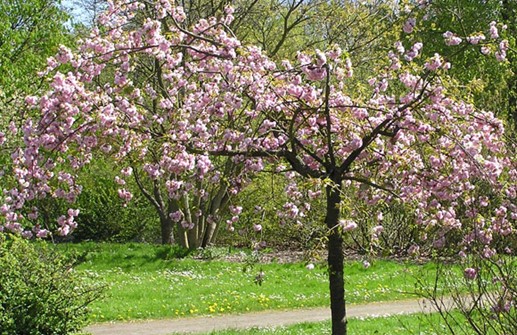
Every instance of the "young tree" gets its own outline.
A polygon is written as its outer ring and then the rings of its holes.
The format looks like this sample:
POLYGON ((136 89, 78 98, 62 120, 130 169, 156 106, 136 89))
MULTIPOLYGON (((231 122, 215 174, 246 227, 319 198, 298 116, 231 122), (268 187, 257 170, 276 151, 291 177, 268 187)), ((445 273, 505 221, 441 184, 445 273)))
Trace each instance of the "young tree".
MULTIPOLYGON (((241 177, 258 172, 269 162, 313 182, 314 188, 306 192, 309 197, 325 196, 326 204, 325 226, 328 232, 328 265, 333 334, 346 334, 347 325, 344 283, 343 235, 358 225, 341 204, 345 194, 353 194, 355 199, 373 204, 380 202, 402 202, 413 207, 424 240, 432 239, 436 246, 454 240, 466 254, 473 243, 483 243, 487 257, 496 252, 486 235, 501 238, 513 233, 512 225, 517 216, 515 179, 517 174, 505 149, 503 123, 492 115, 447 95, 449 64, 439 55, 420 61, 422 42, 407 46, 398 41, 388 56, 385 68, 369 80, 369 95, 352 95, 354 88, 349 85, 354 72, 349 60, 336 45, 325 52, 299 53, 296 61, 276 64, 255 46, 243 46, 226 27, 231 23, 233 10, 228 6, 223 17, 202 19, 189 28, 183 26, 186 16, 182 8, 167 1, 157 1, 143 25, 133 25, 130 20, 149 4, 122 0, 109 3, 107 12, 99 17, 103 29, 96 29, 81 43, 77 54, 65 48, 50 62, 51 90, 41 97, 27 97, 27 103, 41 113, 41 117, 27 122, 23 128, 25 145, 12 154, 18 186, 4 193, 4 229, 23 231, 26 220, 37 217, 36 210, 26 211, 27 205, 49 195, 73 201, 80 190, 72 173, 90 162, 94 150, 103 150, 121 162, 120 184, 133 172, 129 166, 136 160, 143 162, 146 173, 155 181, 166 183, 169 198, 179 203, 186 194, 194 194, 204 202, 207 186, 225 182, 238 192, 240 180, 224 181, 218 169, 218 159, 227 158, 242 166, 241 177), (157 84, 140 87, 129 78, 144 56, 160 66, 157 84), (487 208, 479 205, 483 200, 476 191, 480 180, 506 196, 498 208, 487 208), (100 74, 113 76, 113 84, 94 85, 100 74), (66 74, 55 72, 63 63, 74 69, 66 74)), ((311 209, 294 183, 287 194, 291 199, 284 207, 282 217, 295 219, 311 209)), ((58 233, 66 234, 74 228, 77 211, 72 209, 58 219, 58 233)), ((173 207, 168 214, 171 219, 186 223, 186 234, 190 228, 184 214, 173 207)), ((380 216, 373 233, 379 235, 383 228, 380 216)), ((132 194, 121 188, 119 196, 128 201, 132 194)), ((32 231, 41 237, 49 233, 36 226, 32 231)), ((237 220, 240 209, 235 207, 233 211, 237 220)))

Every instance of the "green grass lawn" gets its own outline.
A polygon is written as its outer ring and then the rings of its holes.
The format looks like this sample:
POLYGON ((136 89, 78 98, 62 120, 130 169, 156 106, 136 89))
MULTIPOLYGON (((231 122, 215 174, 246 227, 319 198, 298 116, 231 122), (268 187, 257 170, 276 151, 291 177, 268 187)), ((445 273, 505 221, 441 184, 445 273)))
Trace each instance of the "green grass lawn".
MULTIPOLYGON (((56 246, 62 251, 80 253, 82 261, 76 269, 90 274, 93 278, 106 284, 106 298, 93 304, 91 317, 93 322, 103 321, 177 317, 246 312, 271 309, 287 309, 322 306, 328 306, 328 286, 326 268, 323 264, 312 270, 307 270, 304 263, 286 264, 259 264, 244 272, 245 264, 228 262, 217 260, 206 261, 193 259, 188 257, 180 259, 170 257, 171 251, 167 247, 142 244, 106 244, 84 243, 82 244, 61 244, 56 246), (256 285, 254 278, 260 270, 265 273, 263 285, 256 285)), ((433 273, 431 265, 426 266, 379 260, 366 269, 357 261, 346 263, 346 274, 347 302, 352 304, 410 298, 414 289, 415 277, 433 273)))
MULTIPOLYGON (((387 317, 356 319, 349 320, 348 327, 349 334, 372 335, 439 335, 449 333, 443 321, 438 314, 422 314, 419 313, 410 315, 399 315, 387 317)), ((206 334, 213 335, 264 335, 268 334, 283 335, 324 335, 331 334, 331 325, 329 320, 328 322, 308 323, 302 323, 290 326, 265 328, 253 328, 245 330, 229 330, 212 332, 206 334)), ((468 335, 473 334, 462 328, 458 323, 452 326, 460 334, 468 335)))

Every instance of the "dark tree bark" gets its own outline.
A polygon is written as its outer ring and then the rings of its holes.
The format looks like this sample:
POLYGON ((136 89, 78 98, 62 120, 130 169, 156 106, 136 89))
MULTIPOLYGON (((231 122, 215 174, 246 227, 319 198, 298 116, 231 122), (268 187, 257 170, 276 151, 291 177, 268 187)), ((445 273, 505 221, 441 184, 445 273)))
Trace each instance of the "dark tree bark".
POLYGON ((340 201, 341 181, 336 181, 334 185, 330 185, 326 187, 327 205, 325 222, 330 231, 329 235, 328 246, 329 287, 330 294, 332 329, 332 335, 347 335, 347 327, 346 306, 344 284, 344 267, 343 240, 341 232, 338 228, 340 213, 339 205, 340 201))

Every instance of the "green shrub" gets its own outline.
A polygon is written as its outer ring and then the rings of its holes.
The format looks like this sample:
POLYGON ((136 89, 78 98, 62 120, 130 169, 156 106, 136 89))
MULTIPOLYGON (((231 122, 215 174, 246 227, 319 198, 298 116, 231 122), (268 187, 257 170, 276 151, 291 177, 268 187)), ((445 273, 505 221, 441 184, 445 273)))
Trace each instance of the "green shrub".
POLYGON ((73 270, 71 260, 52 252, 45 244, 38 244, 15 237, 0 235, 0 335, 60 335, 78 331, 85 326, 90 303, 101 297, 102 288, 77 272, 73 270))
POLYGON ((127 184, 123 187, 130 190, 134 196, 133 200, 126 206, 118 195, 118 189, 122 187, 115 182, 115 176, 120 175, 120 167, 110 158, 97 155, 94 161, 82 170, 78 183, 84 187, 76 205, 80 210, 77 220, 78 226, 71 237, 76 242, 83 241, 128 242, 132 241, 147 242, 153 242, 159 240, 160 229, 159 219, 155 210, 140 192, 131 178, 127 178, 127 184))
POLYGON ((69 207, 80 209, 80 211, 76 221, 78 225, 72 234, 63 238, 59 236, 54 236, 55 241, 69 241, 80 242, 84 241, 107 242, 154 242, 160 240, 160 222, 156 211, 139 190, 131 178, 127 178, 127 183, 124 187, 131 191, 134 196, 133 200, 126 206, 118 195, 118 189, 122 187, 115 182, 115 176, 119 175, 120 170, 115 161, 96 154, 94 161, 80 170, 77 176, 77 183, 82 186, 82 191, 74 205, 60 199, 51 198, 47 199, 37 199, 35 204, 39 209, 39 219, 38 224, 50 230, 55 230, 58 217, 66 213, 69 207))

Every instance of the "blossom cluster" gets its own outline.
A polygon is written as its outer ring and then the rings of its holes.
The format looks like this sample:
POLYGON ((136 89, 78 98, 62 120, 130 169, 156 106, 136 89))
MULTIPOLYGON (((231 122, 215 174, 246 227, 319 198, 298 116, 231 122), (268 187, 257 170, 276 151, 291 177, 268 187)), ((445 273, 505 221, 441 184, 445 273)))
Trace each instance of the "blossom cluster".
POLYGON ((508 26, 504 25, 498 25, 498 22, 493 21, 489 23, 488 32, 488 39, 485 33, 479 32, 470 35, 463 38, 450 31, 446 31, 443 35, 446 45, 451 46, 460 45, 465 39, 469 44, 476 45, 481 45, 480 50, 482 54, 487 55, 493 53, 496 59, 501 62, 506 60, 509 44, 508 40, 500 40, 495 50, 489 42, 498 41, 500 38, 499 29, 506 30, 508 26))

